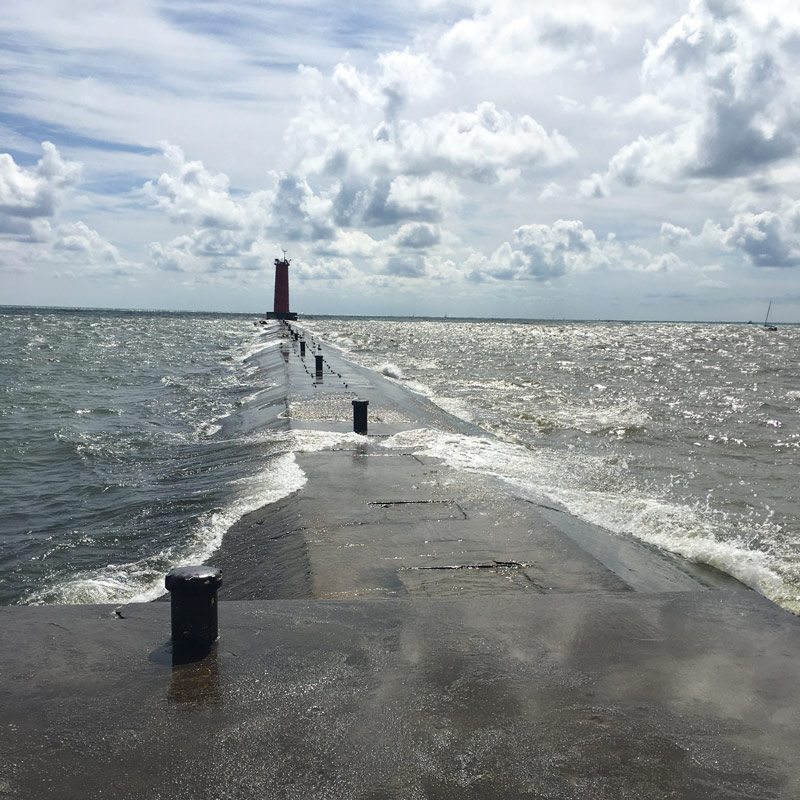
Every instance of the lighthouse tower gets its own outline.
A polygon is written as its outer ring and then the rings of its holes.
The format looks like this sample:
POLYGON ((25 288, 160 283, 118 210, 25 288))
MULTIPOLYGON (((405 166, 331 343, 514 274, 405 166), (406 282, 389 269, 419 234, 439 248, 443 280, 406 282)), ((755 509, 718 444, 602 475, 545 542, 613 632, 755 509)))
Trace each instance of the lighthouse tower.
POLYGON ((288 269, 290 262, 286 257, 286 251, 283 250, 283 260, 275 258, 275 270, 274 310, 267 313, 267 318, 297 320, 297 314, 289 310, 289 288, 288 269))

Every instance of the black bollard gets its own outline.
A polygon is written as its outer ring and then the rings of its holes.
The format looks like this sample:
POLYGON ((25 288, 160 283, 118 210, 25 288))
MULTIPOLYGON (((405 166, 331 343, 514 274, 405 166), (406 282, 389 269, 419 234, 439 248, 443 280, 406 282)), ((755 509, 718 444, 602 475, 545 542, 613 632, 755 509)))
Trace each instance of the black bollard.
POLYGON ((303 359, 304 358, 306 353, 306 343, 305 341, 301 339, 300 342, 300 355, 303 359))
POLYGON ((172 641, 174 646, 209 647, 218 637, 217 592, 222 583, 222 574, 220 569, 204 566, 186 566, 172 568, 165 578, 165 587, 171 594, 171 623, 172 641))
POLYGON ((355 433, 366 435, 368 431, 367 412, 368 400, 352 399, 353 413, 353 429, 355 433))
POLYGON ((316 371, 316 376, 321 379, 323 372, 323 355, 315 355, 316 371))

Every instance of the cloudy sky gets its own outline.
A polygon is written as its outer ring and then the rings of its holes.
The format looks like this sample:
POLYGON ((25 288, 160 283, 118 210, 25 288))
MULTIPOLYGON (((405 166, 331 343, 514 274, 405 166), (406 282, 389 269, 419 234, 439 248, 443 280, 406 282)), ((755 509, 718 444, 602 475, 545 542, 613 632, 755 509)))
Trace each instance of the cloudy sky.
POLYGON ((257 312, 272 306, 273 258, 288 250, 293 310, 310 313, 762 321, 770 300, 775 321, 800 322, 800 4, 795 0, 558 0, 375 0, 368 5, 348 0, 69 0, 4 0, 0 35, 0 303, 257 312))

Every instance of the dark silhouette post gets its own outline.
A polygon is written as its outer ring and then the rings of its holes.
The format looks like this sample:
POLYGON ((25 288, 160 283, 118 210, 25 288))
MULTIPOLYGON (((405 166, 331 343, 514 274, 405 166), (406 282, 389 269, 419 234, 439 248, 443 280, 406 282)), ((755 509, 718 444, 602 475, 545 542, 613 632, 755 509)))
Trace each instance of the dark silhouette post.
POLYGON ((210 647, 218 636, 217 592, 222 583, 222 575, 220 569, 204 566, 186 566, 172 568, 165 578, 165 588, 171 593, 171 630, 173 644, 178 647, 193 647, 197 648, 210 647))
POLYGON ((363 399, 352 399, 353 413, 353 429, 356 434, 367 435, 368 431, 368 415, 367 408, 369 404, 369 400, 363 399))

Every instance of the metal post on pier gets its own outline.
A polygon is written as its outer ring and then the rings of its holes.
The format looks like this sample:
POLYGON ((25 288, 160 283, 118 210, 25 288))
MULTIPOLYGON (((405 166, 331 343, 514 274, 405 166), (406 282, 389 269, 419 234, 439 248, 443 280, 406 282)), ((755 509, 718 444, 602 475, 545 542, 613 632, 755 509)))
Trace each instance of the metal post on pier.
POLYGON ((317 378, 322 378, 323 372, 323 356, 318 354, 319 355, 315 355, 315 359, 316 375, 317 378))
POLYGON ((217 592, 222 584, 222 574, 220 569, 206 566, 184 566, 172 568, 165 578, 165 586, 171 596, 171 632, 173 645, 178 646, 202 648, 211 646, 218 636, 217 592))
POLYGON ((352 399, 353 413, 353 429, 356 434, 367 435, 368 429, 368 415, 367 408, 369 404, 369 400, 363 399, 352 399))

